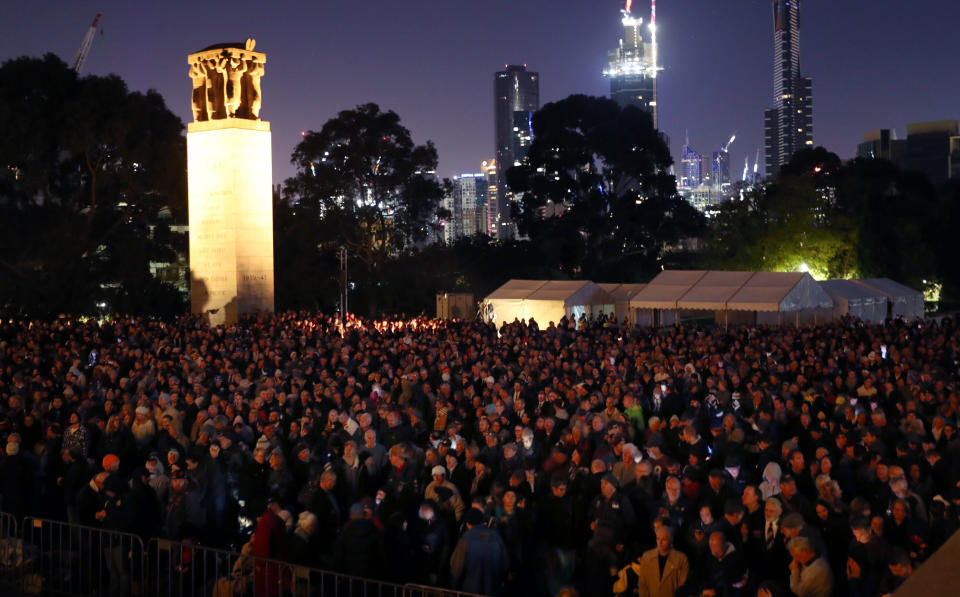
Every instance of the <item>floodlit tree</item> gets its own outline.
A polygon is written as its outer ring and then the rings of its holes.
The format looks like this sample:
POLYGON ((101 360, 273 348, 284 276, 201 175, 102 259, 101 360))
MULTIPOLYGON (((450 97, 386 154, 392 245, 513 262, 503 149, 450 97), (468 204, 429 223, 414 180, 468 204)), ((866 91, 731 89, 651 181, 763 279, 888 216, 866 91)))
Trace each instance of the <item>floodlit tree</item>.
POLYGON ((157 217, 161 210, 184 222, 186 209, 185 147, 182 122, 166 108, 160 94, 131 92, 119 77, 78 76, 58 58, 48 54, 43 59, 19 58, 0 65, 0 171, 0 310, 27 314, 92 313, 114 308, 139 313, 177 313, 184 307, 174 288, 151 277, 149 261, 175 261, 174 247, 182 240, 171 238, 164 219, 157 217))
POLYGON ((511 191, 521 197, 515 217, 520 232, 527 235, 552 262, 571 276, 594 279, 627 280, 648 277, 659 270, 664 252, 686 238, 698 236, 702 227, 702 218, 689 204, 677 196, 675 178, 667 173, 672 161, 666 144, 653 127, 651 117, 633 106, 623 109, 609 99, 575 95, 545 106, 533 118, 534 139, 524 163, 508 171, 508 183, 511 191))
POLYGON ((746 192, 743 199, 733 198, 721 204, 718 215, 711 222, 702 253, 704 267, 753 270, 794 271, 806 268, 817 278, 889 277, 919 289, 938 277, 937 247, 943 234, 937 192, 922 175, 902 172, 892 163, 881 160, 854 160, 845 164, 835 155, 819 147, 798 152, 769 185, 746 192))

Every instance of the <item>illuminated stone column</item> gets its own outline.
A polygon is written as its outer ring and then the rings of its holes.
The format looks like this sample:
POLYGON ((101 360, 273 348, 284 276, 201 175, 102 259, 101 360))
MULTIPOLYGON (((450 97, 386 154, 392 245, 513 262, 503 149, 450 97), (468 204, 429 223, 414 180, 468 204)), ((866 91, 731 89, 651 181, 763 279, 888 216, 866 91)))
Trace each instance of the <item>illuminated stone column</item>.
POLYGON ((271 135, 269 123, 259 120, 260 94, 259 81, 265 56, 251 51, 254 43, 250 39, 245 48, 228 45, 214 46, 189 57, 194 85, 194 113, 197 120, 189 124, 187 136, 191 298, 191 313, 205 315, 212 325, 235 323, 240 314, 274 311, 274 263, 273 256, 271 135), (256 75, 256 86, 251 79, 251 71, 256 75))

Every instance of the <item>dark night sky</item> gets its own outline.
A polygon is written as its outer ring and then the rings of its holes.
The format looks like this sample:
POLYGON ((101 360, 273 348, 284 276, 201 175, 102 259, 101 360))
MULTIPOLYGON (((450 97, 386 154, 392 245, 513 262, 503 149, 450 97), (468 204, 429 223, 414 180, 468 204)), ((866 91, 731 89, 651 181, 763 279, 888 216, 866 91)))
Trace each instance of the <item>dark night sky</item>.
MULTIPOLYGON (((303 129, 317 129, 338 111, 371 101, 398 112, 418 143, 431 138, 439 148, 441 176, 478 170, 480 161, 493 154, 492 75, 506 63, 526 63, 541 74, 541 102, 554 101, 573 93, 607 95, 609 88, 601 76, 608 50, 618 43, 620 2, 613 0, 489 0, 480 3, 461 0, 316 0, 309 2, 53 1, 3 0, 3 21, 0 30, 0 59, 53 52, 70 62, 95 12, 104 12, 103 32, 94 42, 84 74, 118 73, 135 90, 157 89, 183 121, 191 120, 186 55, 213 43, 254 37, 267 58, 262 118, 272 122, 275 183, 293 174, 288 158, 303 129)), ((849 158, 866 130, 892 127, 903 137, 907 122, 960 118, 960 79, 954 42, 960 15, 956 0, 804 0, 801 15, 802 72, 814 80, 814 142, 849 158)), ((662 73, 660 83, 661 128, 672 137, 672 154, 678 157, 686 128, 694 148, 707 155, 735 131, 738 136, 732 152, 736 173, 762 144, 762 112, 772 96, 772 20, 769 0, 659 0, 658 19, 662 73)), ((636 0, 633 14, 647 16, 648 3, 636 0)))

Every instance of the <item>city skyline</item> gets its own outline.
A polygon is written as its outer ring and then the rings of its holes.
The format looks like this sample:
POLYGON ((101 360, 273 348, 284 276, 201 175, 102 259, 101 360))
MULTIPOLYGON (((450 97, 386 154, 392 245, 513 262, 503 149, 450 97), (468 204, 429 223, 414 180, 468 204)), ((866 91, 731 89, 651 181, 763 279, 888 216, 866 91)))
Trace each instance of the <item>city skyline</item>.
MULTIPOLYGON (((0 60, 53 52, 69 63, 95 13, 104 12, 103 33, 95 38, 84 74, 119 74, 133 90, 157 89, 184 122, 190 121, 190 81, 186 73, 185 55, 214 43, 253 36, 270 58, 270 73, 264 78, 265 118, 273 122, 275 184, 293 174, 289 158, 301 130, 318 129, 338 112, 371 100, 398 113, 418 143, 433 139, 440 153, 440 176, 475 170, 494 144, 489 80, 505 64, 526 64, 541 75, 541 105, 577 93, 609 97, 609 82, 602 75, 610 48, 622 34, 621 1, 587 3, 559 0, 549 6, 494 1, 483 8, 412 1, 401 7, 383 2, 316 7, 282 2, 266 14, 254 3, 235 2, 230 13, 205 5, 191 7, 189 22, 177 7, 109 2, 68 4, 53 12, 32 2, 10 5, 0 44, 0 60)), ((955 8, 945 0, 926 1, 923 10, 904 11, 902 3, 883 0, 871 4, 870 10, 818 0, 803 3, 803 71, 816 80, 816 142, 845 158, 852 157, 866 130, 893 128, 902 136, 904 123, 960 117, 960 81, 952 69, 949 42, 955 8)), ((707 156, 737 131, 730 158, 737 165, 763 145, 763 109, 769 106, 772 56, 769 0, 754 0, 721 6, 702 0, 661 0, 658 4, 660 127, 671 139, 671 151, 678 164, 685 130, 690 130, 690 146, 707 156)), ((639 16, 649 12, 649 2, 636 1, 632 12, 639 16)))

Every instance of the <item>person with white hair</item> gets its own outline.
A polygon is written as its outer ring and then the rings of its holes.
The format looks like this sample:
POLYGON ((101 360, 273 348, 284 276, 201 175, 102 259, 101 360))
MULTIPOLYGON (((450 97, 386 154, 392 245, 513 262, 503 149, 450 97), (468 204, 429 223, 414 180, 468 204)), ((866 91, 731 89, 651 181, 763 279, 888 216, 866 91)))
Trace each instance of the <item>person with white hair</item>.
POLYGON ((299 514, 294 532, 290 535, 288 555, 291 562, 305 566, 315 566, 318 562, 316 556, 317 550, 312 543, 318 520, 316 515, 309 511, 305 510, 299 514))
POLYGON ((790 588, 796 597, 832 597, 833 589, 833 579, 831 569, 825 558, 818 555, 813 548, 808 538, 801 535, 793 538, 788 542, 788 547, 792 560, 789 566, 790 572, 790 588))
POLYGON ((633 443, 627 443, 622 446, 621 459, 617 463, 613 465, 612 472, 617 479, 620 487, 624 487, 635 480, 635 472, 636 464, 640 462, 641 458, 641 453, 639 448, 633 443))

